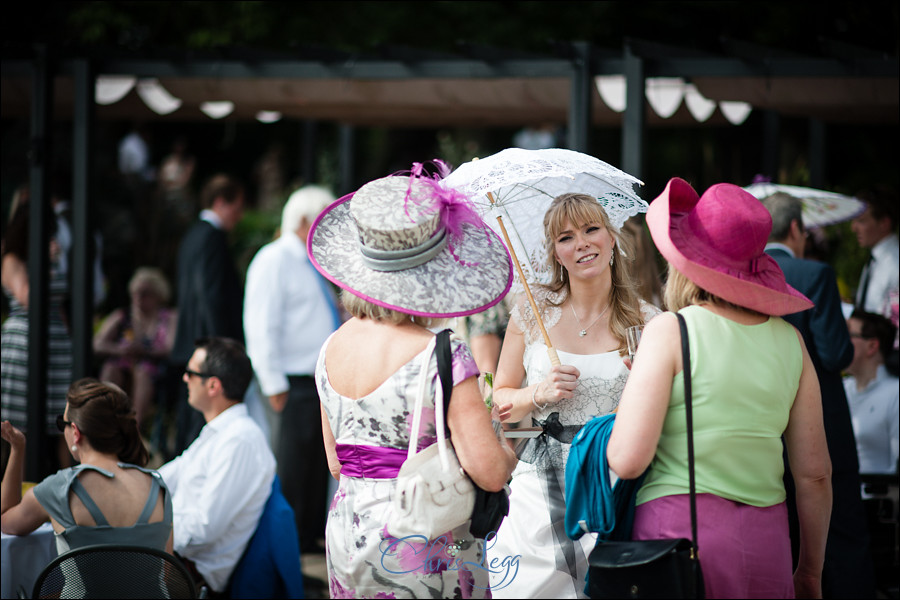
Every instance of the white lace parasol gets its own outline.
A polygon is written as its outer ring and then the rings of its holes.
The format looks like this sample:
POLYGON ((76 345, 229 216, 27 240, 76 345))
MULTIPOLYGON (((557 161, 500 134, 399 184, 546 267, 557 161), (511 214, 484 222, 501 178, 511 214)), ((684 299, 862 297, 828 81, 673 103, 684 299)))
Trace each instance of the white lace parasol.
POLYGON ((802 203, 802 211, 803 223, 806 228, 816 228, 839 223, 852 219, 861 214, 865 209, 865 204, 856 198, 837 193, 812 188, 764 182, 752 184, 744 188, 748 193, 761 200, 777 192, 781 192, 799 199, 802 203))
POLYGON ((493 155, 463 164, 442 180, 443 185, 462 191, 471 198, 485 222, 503 238, 496 216, 501 216, 508 231, 512 250, 529 281, 548 284, 552 274, 544 244, 543 218, 553 199, 562 194, 571 192, 582 193, 595 197, 605 209, 613 226, 619 229, 628 218, 647 211, 648 204, 634 193, 634 185, 644 185, 640 180, 592 156, 566 149, 551 149, 529 150, 510 148, 493 155))

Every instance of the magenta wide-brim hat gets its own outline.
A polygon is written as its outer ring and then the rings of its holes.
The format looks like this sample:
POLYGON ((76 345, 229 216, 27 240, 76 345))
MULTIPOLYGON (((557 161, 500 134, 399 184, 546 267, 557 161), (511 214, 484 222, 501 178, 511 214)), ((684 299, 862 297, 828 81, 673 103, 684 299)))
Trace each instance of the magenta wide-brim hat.
MULTIPOLYGON (((382 270, 372 267, 372 261, 363 256, 367 247, 372 251, 376 245, 388 246, 407 243, 407 238, 414 234, 427 238, 441 228, 439 216, 425 211, 407 218, 411 205, 404 205, 403 194, 407 188, 406 178, 392 177, 371 182, 356 192, 340 198, 321 213, 310 229, 307 244, 310 261, 320 273, 341 288, 374 304, 411 315, 444 318, 468 315, 483 311, 501 301, 512 285, 512 263, 503 243, 489 227, 466 223, 459 226, 459 234, 443 244, 437 245, 424 262, 397 270, 382 270), (358 196, 357 211, 353 211, 354 194, 358 196)), ((428 188, 416 186, 421 198, 427 198, 428 188)))
POLYGON ((765 314, 779 316, 799 312, 813 307, 814 303, 787 283, 780 267, 764 250, 771 228, 771 216, 760 201, 735 184, 718 184, 711 187, 700 198, 688 183, 679 178, 672 178, 661 195, 650 204, 646 219, 653 241, 660 252, 672 266, 701 288, 731 303, 765 314))

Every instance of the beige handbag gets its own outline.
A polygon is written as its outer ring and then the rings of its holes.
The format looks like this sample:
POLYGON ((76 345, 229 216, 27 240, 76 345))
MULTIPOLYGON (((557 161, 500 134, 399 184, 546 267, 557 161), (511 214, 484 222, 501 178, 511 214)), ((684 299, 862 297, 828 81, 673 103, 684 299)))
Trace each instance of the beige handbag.
POLYGON ((424 536, 430 540, 465 523, 471 518, 475 500, 475 490, 472 482, 461 467, 451 443, 445 436, 443 391, 440 385, 436 386, 436 397, 434 402, 437 442, 416 454, 417 438, 421 421, 422 404, 427 388, 429 367, 435 343, 434 337, 423 354, 419 386, 414 412, 407 458, 399 470, 392 502, 392 510, 387 525, 387 532, 396 538, 411 536, 424 536))

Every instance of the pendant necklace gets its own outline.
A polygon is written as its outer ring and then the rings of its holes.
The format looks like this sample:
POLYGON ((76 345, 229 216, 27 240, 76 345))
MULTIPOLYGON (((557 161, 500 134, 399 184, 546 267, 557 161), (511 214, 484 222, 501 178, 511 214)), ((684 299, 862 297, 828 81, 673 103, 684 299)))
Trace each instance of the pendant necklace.
POLYGON ((605 313, 608 309, 611 303, 608 303, 607 305, 595 319, 586 327, 581 328, 581 323, 574 308, 573 302, 570 306, 574 315, 579 326, 580 330, 578 334, 581 337, 585 337, 587 334, 587 330, 591 328, 605 313))

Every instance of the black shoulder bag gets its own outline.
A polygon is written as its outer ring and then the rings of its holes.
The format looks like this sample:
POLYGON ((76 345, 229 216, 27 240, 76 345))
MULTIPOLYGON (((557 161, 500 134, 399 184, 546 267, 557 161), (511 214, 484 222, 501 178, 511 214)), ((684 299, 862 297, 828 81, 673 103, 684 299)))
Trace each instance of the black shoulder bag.
MULTIPOLYGON (((485 539, 497 532, 502 521, 509 511, 509 502, 507 488, 497 492, 485 491, 473 482, 475 490, 475 499, 469 532, 476 538, 485 539)), ((437 334, 435 350, 437 359, 438 372, 443 390, 444 414, 449 416, 449 405, 453 386, 451 360, 450 329, 445 329, 437 334)), ((451 438, 446 417, 444 421, 446 437, 451 438)))
POLYGON ((696 500, 694 462, 690 357, 687 328, 683 315, 676 313, 680 327, 683 363, 683 375, 685 391, 692 541, 684 538, 676 539, 642 540, 598 543, 590 554, 587 592, 591 598, 704 598, 705 594, 701 568, 698 556, 696 500))

